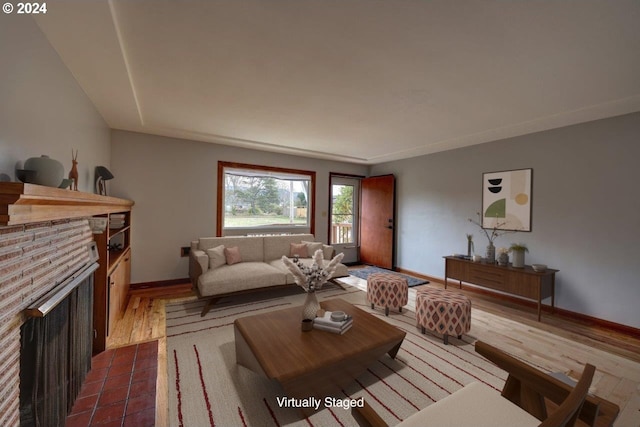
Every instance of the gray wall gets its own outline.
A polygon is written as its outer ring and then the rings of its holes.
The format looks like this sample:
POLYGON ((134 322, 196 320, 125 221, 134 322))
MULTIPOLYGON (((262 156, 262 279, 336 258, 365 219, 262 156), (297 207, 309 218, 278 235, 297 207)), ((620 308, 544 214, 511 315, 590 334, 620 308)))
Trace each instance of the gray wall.
POLYGON ((533 168, 532 211, 532 232, 503 235, 496 242, 497 247, 525 241, 529 248, 525 263, 543 263, 560 270, 556 282, 556 304, 561 308, 638 328, 640 324, 640 266, 638 248, 640 237, 640 194, 638 174, 638 162, 640 158, 640 113, 631 114, 415 158, 378 165, 372 168, 372 175, 391 173, 397 176, 397 265, 402 268, 440 278, 444 276, 443 254, 466 253, 466 233, 473 234, 477 252, 484 253, 487 241, 481 231, 466 220, 481 210, 481 181, 483 172, 533 168))
POLYGON ((199 237, 216 236, 217 161, 226 161, 316 171, 316 240, 327 241, 328 229, 329 172, 333 172, 366 175, 368 166, 359 165, 264 152, 221 145, 122 131, 112 131, 112 171, 115 178, 109 182, 111 194, 134 200, 132 240, 132 283, 174 279, 188 277, 188 259, 180 257, 180 247, 189 245, 190 241, 199 237))
POLYGON ((65 168, 65 177, 71 168, 71 149, 78 149, 79 190, 93 192, 93 181, 95 165, 110 165, 110 130, 104 121, 46 39, 31 17, 0 14, 0 174, 7 174, 12 181, 16 181, 15 172, 16 166, 21 167, 25 159, 45 154, 61 162, 65 168))

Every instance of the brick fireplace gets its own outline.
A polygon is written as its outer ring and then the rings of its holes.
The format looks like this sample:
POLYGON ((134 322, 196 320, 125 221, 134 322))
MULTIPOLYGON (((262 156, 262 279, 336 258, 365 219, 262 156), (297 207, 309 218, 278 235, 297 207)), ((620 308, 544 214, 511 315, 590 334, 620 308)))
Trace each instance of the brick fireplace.
POLYGON ((0 425, 20 425, 19 403, 20 399, 20 367, 21 329, 27 318, 23 311, 32 303, 61 283, 72 273, 88 263, 90 259, 87 247, 93 240, 92 233, 86 218, 38 222, 14 226, 0 226, 0 391, 0 425))

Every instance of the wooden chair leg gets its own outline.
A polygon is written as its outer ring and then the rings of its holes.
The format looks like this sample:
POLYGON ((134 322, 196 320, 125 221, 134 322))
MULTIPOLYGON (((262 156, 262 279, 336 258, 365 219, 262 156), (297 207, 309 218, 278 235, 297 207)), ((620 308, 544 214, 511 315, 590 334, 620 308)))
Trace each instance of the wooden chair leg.
POLYGON ((352 407, 352 414, 354 418, 360 427, 388 427, 388 425, 369 405, 367 401, 364 402, 364 407, 361 408, 357 407, 352 407))

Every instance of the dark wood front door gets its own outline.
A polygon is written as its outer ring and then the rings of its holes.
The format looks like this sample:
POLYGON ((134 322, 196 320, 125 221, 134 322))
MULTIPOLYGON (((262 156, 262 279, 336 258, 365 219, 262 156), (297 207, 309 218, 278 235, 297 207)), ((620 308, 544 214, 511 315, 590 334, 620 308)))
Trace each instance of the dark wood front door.
POLYGON ((361 181, 360 239, 360 259, 362 263, 393 270, 394 265, 395 205, 395 179, 393 174, 366 178, 361 181))

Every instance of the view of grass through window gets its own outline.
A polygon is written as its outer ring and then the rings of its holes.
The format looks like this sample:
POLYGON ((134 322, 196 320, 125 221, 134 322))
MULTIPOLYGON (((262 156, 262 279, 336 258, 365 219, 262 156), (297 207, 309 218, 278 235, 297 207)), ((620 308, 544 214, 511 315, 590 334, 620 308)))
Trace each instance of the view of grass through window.
POLYGON ((256 228, 274 226, 309 226, 309 194, 311 182, 310 178, 305 176, 282 173, 275 173, 258 170, 245 170, 225 168, 224 175, 225 182, 224 191, 224 228, 256 228))

